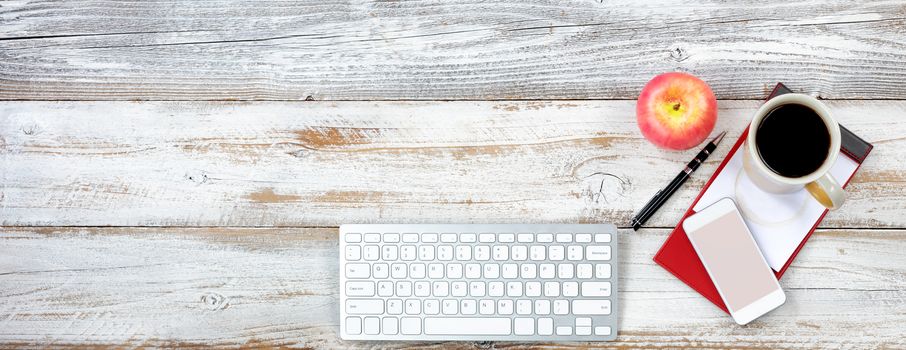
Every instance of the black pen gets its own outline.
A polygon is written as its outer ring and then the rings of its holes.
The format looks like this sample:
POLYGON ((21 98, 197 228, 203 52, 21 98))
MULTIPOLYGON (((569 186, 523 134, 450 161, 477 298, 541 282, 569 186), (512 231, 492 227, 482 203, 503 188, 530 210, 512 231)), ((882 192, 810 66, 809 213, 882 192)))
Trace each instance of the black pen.
POLYGON ((630 223, 633 229, 637 231, 666 201, 691 175, 708 157, 716 148, 724 136, 726 132, 724 131, 710 141, 682 171, 663 189, 658 191, 654 196, 641 210, 637 215, 633 217, 630 223))

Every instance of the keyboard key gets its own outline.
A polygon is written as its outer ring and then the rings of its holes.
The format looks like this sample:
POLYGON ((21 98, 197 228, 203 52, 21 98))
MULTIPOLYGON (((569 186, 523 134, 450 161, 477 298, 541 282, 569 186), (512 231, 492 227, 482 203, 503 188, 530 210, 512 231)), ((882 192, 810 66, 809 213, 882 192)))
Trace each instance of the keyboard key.
POLYGON ((588 243, 592 241, 592 235, 590 234, 577 234, 575 237, 575 241, 581 243, 588 243))
POLYGON ((405 302, 405 309, 407 314, 416 314, 416 315, 421 313, 421 303, 419 300, 415 299, 407 299, 405 302))
POLYGON ((459 303, 457 300, 451 299, 445 299, 442 303, 442 313, 446 315, 454 315, 458 314, 458 309, 459 303))
POLYGON ((503 299, 502 300, 498 300, 497 305, 497 313, 501 315, 509 315, 513 314, 513 300, 503 299))
POLYGON ((431 263, 433 264, 428 264, 428 277, 432 279, 440 279, 444 277, 444 268, 445 270, 444 264, 438 263, 431 263))
POLYGON ((475 300, 471 299, 464 299, 466 300, 461 300, 460 313, 466 315, 472 315, 476 314, 477 310, 477 304, 475 300))
POLYGON ((544 299, 540 300, 535 300, 534 306, 534 310, 535 314, 542 315, 546 315, 550 314, 550 310, 551 304, 549 300, 545 300, 544 299))
MULTIPOLYGON (((357 233, 346 233, 344 237, 346 242, 351 243, 357 243, 361 242, 362 236, 361 238, 361 234, 357 233)), ((359 327, 361 326, 360 324, 359 327)))
POLYGON ((396 296, 403 297, 407 297, 411 296, 412 292, 412 282, 410 281, 399 281, 397 282, 396 283, 396 296))
POLYGON ((530 282, 525 282, 525 295, 529 297, 536 297, 541 295, 541 289, 542 291, 541 283, 536 281, 528 281, 530 282))
POLYGON ((400 235, 395 233, 385 233, 383 236, 383 241, 387 243, 396 243, 400 241, 400 235))
POLYGON ((574 261, 582 260, 583 258, 583 247, 577 245, 567 246, 567 260, 574 261))
POLYGON ((518 265, 512 263, 502 264, 502 277, 508 279, 513 279, 518 277, 518 265))
POLYGON ((557 315, 564 315, 569 314, 569 301, 565 300, 557 300, 553 302, 553 313, 557 315))
POLYGON ((393 295, 394 293, 394 287, 393 282, 389 281, 379 281, 377 287, 377 292, 378 296, 384 297, 388 297, 393 295))
POLYGON ((610 335, 611 333, 611 327, 601 326, 597 326, 599 327, 594 327, 594 331, 595 335, 610 335))
POLYGON ((488 261, 490 258, 490 247, 488 246, 475 246, 474 251, 475 249, 475 255, 474 259, 480 261, 488 261))
POLYGON ((573 272, 574 274, 573 265, 571 264, 558 264, 558 277, 562 279, 569 279, 573 278, 573 272))
POLYGON ((466 282, 460 281, 455 281, 457 282, 452 282, 451 287, 451 295, 455 297, 462 297, 468 295, 468 285, 466 282))
POLYGON ((596 264, 595 267, 595 274, 596 278, 610 278, 611 276, 611 265, 609 264, 596 264))
POLYGON ((370 281, 350 281, 346 283, 346 296, 375 296, 375 283, 370 281))
POLYGON ((377 317, 366 317, 364 320, 364 333, 368 335, 376 335, 380 333, 380 319, 377 317))
POLYGON ((546 254, 546 247, 542 246, 532 246, 530 249, 530 259, 534 261, 540 261, 545 260, 546 254))
POLYGON ((511 323, 510 318, 444 318, 428 317, 424 319, 424 334, 429 335, 511 335, 511 323))
POLYGON ((367 243, 377 243, 381 241, 381 235, 377 233, 368 233, 364 235, 364 241, 367 243))
POLYGON ((611 260, 611 246, 586 246, 586 260, 594 261, 611 260))
POLYGON ((417 263, 415 264, 410 264, 409 267, 409 276, 412 278, 419 279, 424 278, 426 273, 426 269, 424 264, 417 263))
POLYGON ((558 326, 556 329, 557 335, 565 336, 572 335, 572 327, 566 326, 558 326))
POLYGON ((457 246, 456 249, 456 260, 461 261, 471 261, 472 257, 472 249, 470 246, 464 245, 462 246, 457 246))
POLYGON ((449 283, 446 281, 439 281, 433 283, 433 290, 432 295, 436 297, 445 297, 449 295, 449 283))
POLYGON ((605 297, 611 295, 611 282, 582 282, 582 296, 593 297, 605 297))
POLYGON ((473 243, 477 241, 477 235, 473 233, 463 233, 465 234, 460 234, 459 237, 460 241, 464 243, 473 243))
POLYGON ((490 315, 495 313, 495 302, 492 300, 487 299, 483 299, 479 301, 479 313, 483 315, 490 315))
POLYGON ((568 243, 572 242, 572 235, 570 234, 557 234, 556 237, 556 241, 559 243, 568 243))
POLYGON ((352 315, 371 315, 382 314, 384 310, 384 302, 380 299, 347 299, 346 304, 346 313, 352 315))
POLYGON ((463 273, 463 269, 461 264, 450 263, 452 264, 447 264, 447 268, 446 277, 449 278, 457 279, 462 278, 463 273))
POLYGON ((541 335, 552 335, 553 331, 553 319, 549 318, 542 318, 538 319, 538 334, 541 335))
POLYGON ((370 277, 370 273, 371 268, 369 264, 365 263, 347 263, 345 268, 346 272, 346 277, 352 279, 362 278, 366 278, 370 277))
POLYGON ((486 292, 486 287, 485 282, 477 281, 479 282, 471 282, 469 286, 470 287, 469 294, 470 296, 475 297, 481 297, 485 296, 486 292))
POLYGON ((568 282, 563 282, 562 287, 562 292, 563 296, 568 297, 573 297, 578 296, 579 291, 579 287, 577 282, 573 281, 566 281, 568 282))
POLYGON ((449 245, 442 245, 437 247, 437 259, 441 261, 449 261, 453 260, 454 253, 453 252, 453 246, 449 245))
POLYGON ((583 279, 587 279, 592 278, 593 274, 593 268, 591 264, 578 264, 577 266, 577 270, 576 272, 577 278, 583 279))
POLYGON ((382 330, 384 334, 390 335, 394 335, 398 333, 398 323, 397 318, 393 317, 386 317, 382 319, 382 330))
POLYGON ((572 306, 574 315, 607 315, 611 313, 611 304, 610 300, 573 300, 572 306))
POLYGON ((403 303, 401 299, 390 299, 388 300, 387 301, 387 313, 393 315, 397 315, 402 314, 403 307, 403 303))
POLYGON ((408 267, 403 263, 395 263, 391 265, 391 276, 395 279, 402 279, 406 278, 408 267))
POLYGON ((465 277, 471 279, 475 279, 480 278, 481 274, 481 265, 476 263, 470 263, 465 265, 465 277))
POLYGON ((457 240, 457 235, 452 233, 445 233, 440 235, 441 242, 448 243, 455 243, 457 240))
POLYGON ((590 326, 588 327, 576 327, 575 330, 576 335, 591 335, 592 329, 590 326))
POLYGON ((418 297, 425 297, 430 295, 431 293, 431 287, 430 282, 424 281, 417 281, 414 285, 414 295, 418 297))
POLYGON ((404 261, 412 261, 416 259, 416 247, 412 245, 404 245, 400 247, 400 259, 404 261))
POLYGON ((515 241, 515 235, 510 233, 504 233, 497 236, 499 242, 504 243, 511 243, 515 241))
POLYGON ((382 279, 385 278, 389 277, 389 268, 388 264, 384 263, 377 263, 373 265, 373 269, 372 274, 374 278, 382 279))
POLYGON ((499 261, 504 260, 508 260, 509 254, 508 255, 509 250, 509 246, 494 246, 493 249, 493 259, 499 261))
POLYGON ((536 278, 537 274, 537 266, 534 264, 529 263, 527 264, 522 264, 520 267, 520 273, 522 278, 525 279, 532 279, 536 278))
POLYGON ((525 261, 527 258, 528 253, 528 249, 527 246, 517 245, 518 246, 513 246, 511 249, 512 252, 511 257, 512 255, 512 260, 519 261, 525 261))
POLYGON ((507 282, 507 288, 506 295, 510 297, 521 297, 523 292, 522 288, 523 286, 521 281, 517 281, 513 282, 507 282))
POLYGON ((535 320, 531 318, 516 318, 514 321, 514 333, 517 335, 534 335, 534 326, 535 320))
POLYGON ((359 246, 351 245, 346 247, 345 252, 345 259, 348 261, 353 261, 361 259, 361 247, 359 246))
POLYGON ((583 317, 579 317, 581 318, 576 318, 575 322, 575 326, 579 327, 582 326, 591 326, 592 324, 592 320, 591 318, 583 317))
POLYGON ((495 242, 496 239, 495 234, 485 233, 481 234, 479 234, 479 242, 484 243, 491 243, 495 242))
POLYGON ((350 335, 356 335, 361 334, 362 329, 361 318, 357 317, 346 317, 346 333, 350 335))
POLYGON ((499 278, 499 265, 495 264, 484 264, 483 268, 484 274, 484 278, 489 279, 494 279, 499 278))
POLYGON ((536 237, 537 242, 542 243, 549 243, 553 242, 553 235, 551 234, 538 234, 536 237))
POLYGON ((553 264, 544 263, 539 265, 539 274, 540 278, 546 278, 544 279, 554 278, 555 276, 555 265, 553 264))
POLYGON ((544 295, 548 297, 558 297, 560 294, 560 286, 559 282, 545 282, 544 285, 544 295))
POLYGON ((504 294, 504 283, 502 282, 491 282, 489 283, 488 284, 488 295, 493 297, 497 297, 505 295, 504 294))
POLYGON ((368 245, 364 246, 364 251, 363 255, 365 260, 371 261, 375 261, 379 259, 379 247, 375 245, 368 245))
POLYGON ((594 237, 596 243, 607 243, 611 242, 611 238, 610 234, 595 234, 594 237))
POLYGON ((402 317, 400 324, 400 332, 405 335, 417 335, 421 334, 421 319, 416 317, 402 317))
POLYGON ((440 313, 440 303, 438 300, 434 299, 429 299, 424 301, 424 309, 423 309, 425 314, 434 315, 436 315, 440 313))
POLYGON ((438 240, 438 235, 435 233, 424 233, 426 234, 422 234, 422 242, 431 243, 436 243, 438 240))
POLYGON ((402 241, 406 243, 417 243, 419 240, 419 235, 414 233, 404 233, 402 236, 402 241))
POLYGON ((557 261, 564 260, 564 247, 562 246, 550 246, 548 249, 548 259, 551 260, 557 261))
POLYGON ((382 260, 387 261, 393 261, 397 260, 398 254, 398 247, 393 245, 386 245, 381 249, 382 253, 382 260))
POLYGON ((533 304, 531 300, 525 299, 521 299, 516 301, 516 314, 521 315, 527 315, 532 313, 532 308, 533 304))
POLYGON ((517 241, 521 243, 530 243, 534 242, 534 235, 525 233, 523 234, 518 234, 517 237, 517 241))

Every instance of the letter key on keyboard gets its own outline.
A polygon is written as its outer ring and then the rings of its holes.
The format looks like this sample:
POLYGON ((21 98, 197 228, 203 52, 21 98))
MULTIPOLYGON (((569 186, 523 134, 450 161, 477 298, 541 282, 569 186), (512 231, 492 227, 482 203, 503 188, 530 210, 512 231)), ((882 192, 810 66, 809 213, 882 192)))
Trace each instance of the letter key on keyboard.
POLYGON ((617 270, 618 242, 615 226, 606 224, 557 224, 553 225, 507 224, 484 225, 480 224, 448 225, 419 224, 405 225, 380 225, 362 224, 340 226, 340 335, 345 340, 420 340, 557 341, 603 341, 616 339, 618 296, 617 270))

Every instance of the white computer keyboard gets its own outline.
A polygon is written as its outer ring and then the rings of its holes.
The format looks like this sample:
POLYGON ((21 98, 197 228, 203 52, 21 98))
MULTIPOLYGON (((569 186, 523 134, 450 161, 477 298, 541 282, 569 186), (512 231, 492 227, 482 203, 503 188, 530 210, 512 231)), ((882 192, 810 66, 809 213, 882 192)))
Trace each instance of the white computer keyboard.
POLYGON ((340 230, 340 335, 346 340, 490 340, 513 341, 592 341, 615 339, 617 331, 617 236, 615 226, 604 224, 549 225, 474 224, 452 225, 415 225, 341 225, 340 230))

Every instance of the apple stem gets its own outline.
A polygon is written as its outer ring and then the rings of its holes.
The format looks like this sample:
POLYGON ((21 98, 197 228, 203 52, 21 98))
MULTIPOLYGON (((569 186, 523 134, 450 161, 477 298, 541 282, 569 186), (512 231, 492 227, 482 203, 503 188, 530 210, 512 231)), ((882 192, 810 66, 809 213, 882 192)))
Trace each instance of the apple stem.
POLYGON ((678 103, 677 103, 673 105, 673 109, 674 111, 678 111, 680 109, 681 105, 678 103))

